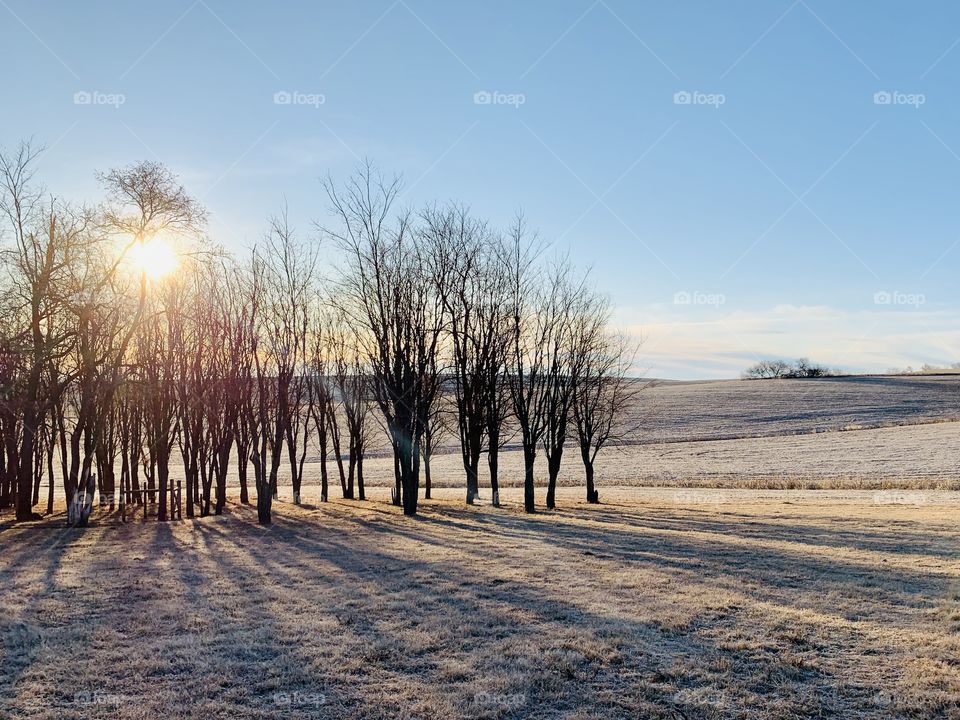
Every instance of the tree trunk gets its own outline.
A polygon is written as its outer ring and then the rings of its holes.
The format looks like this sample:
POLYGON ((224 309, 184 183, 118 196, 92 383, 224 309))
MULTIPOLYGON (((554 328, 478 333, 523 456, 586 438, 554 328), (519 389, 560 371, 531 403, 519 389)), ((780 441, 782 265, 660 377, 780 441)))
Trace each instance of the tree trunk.
POLYGON ((6 434, 8 430, 5 422, 3 425, 3 432, 4 436, 2 445, 0 445, 0 509, 5 509, 10 507, 10 478, 8 472, 8 468, 6 452, 6 434))
POLYGON ((594 480, 594 467, 590 452, 590 446, 585 447, 581 447, 581 454, 585 470, 586 482, 586 496, 587 502, 595 504, 599 503, 598 491, 595 489, 594 480))
POLYGON ((274 499, 278 497, 278 471, 282 460, 283 438, 283 432, 278 420, 278 426, 274 438, 274 442, 271 448, 270 459, 269 488, 271 495, 274 499))
POLYGON ((402 488, 403 490, 400 450, 395 442, 393 447, 394 457, 395 484, 392 495, 392 504, 396 506, 400 506, 402 502, 402 488))
POLYGON ((495 447, 490 449, 488 456, 488 463, 490 475, 491 498, 491 502, 494 507, 500 507, 498 472, 498 451, 495 447))
POLYGON ((54 500, 54 466, 53 462, 55 449, 53 436, 51 433, 51 439, 49 444, 47 460, 48 485, 47 494, 47 505, 46 514, 50 516, 53 512, 54 500))
POLYGON ((272 495, 269 481, 266 475, 267 471, 264 461, 266 454, 266 440, 258 441, 258 444, 251 457, 255 471, 255 482, 257 494, 257 502, 258 522, 262 525, 269 525, 272 521, 272 495))
POLYGON ((418 499, 418 474, 414 468, 415 460, 409 457, 410 453, 407 453, 408 457, 401 461, 402 465, 402 499, 403 515, 410 516, 416 515, 418 499))
POLYGON ((535 513, 535 498, 534 469, 536 457, 536 449, 526 444, 523 449, 524 459, 524 508, 527 513, 535 513))
POLYGON ((353 499, 354 495, 354 487, 356 464, 356 450, 354 437, 351 435, 349 446, 348 467, 347 478, 347 482, 343 489, 343 495, 344 499, 353 499))
POLYGON ((329 482, 327 463, 328 457, 328 453, 327 440, 325 435, 320 437, 320 460, 321 482, 321 502, 328 502, 329 482))
POLYGON ((298 470, 298 466, 294 434, 292 424, 288 424, 285 432, 288 455, 288 460, 291 471, 291 479, 293 502, 296 506, 301 504, 301 482, 302 478, 298 470))
POLYGON ((92 512, 92 502, 95 485, 95 478, 87 473, 81 481, 78 487, 74 492, 72 497, 68 505, 68 526, 75 527, 83 527, 87 525, 90 516, 92 512))
POLYGON ((102 438, 98 443, 96 451, 98 458, 98 462, 101 486, 103 489, 101 496, 101 506, 107 505, 110 511, 114 511, 116 499, 116 489, 113 457, 107 452, 107 448, 102 445, 102 438))
POLYGON ((272 494, 267 485, 261 489, 258 489, 257 498, 257 502, 258 522, 262 525, 270 525, 272 522, 272 494))
POLYGON ((150 471, 147 476, 147 494, 150 503, 156 503, 156 477, 157 479, 156 467, 157 463, 155 458, 151 457, 150 467, 150 471))
POLYGON ((229 465, 229 459, 232 448, 232 440, 221 448, 219 454, 216 459, 216 496, 215 515, 221 515, 226 503, 226 481, 229 465))
POLYGON ((15 493, 16 521, 26 521, 34 519, 31 502, 31 493, 33 478, 33 431, 29 430, 25 420, 20 451, 20 462, 17 469, 15 493))
POLYGON ((41 440, 40 442, 35 443, 35 456, 34 467, 33 490, 31 508, 35 506, 39 503, 40 489, 43 473, 45 441, 41 440))
POLYGON ((247 476, 249 461, 248 454, 249 446, 238 443, 238 476, 240 487, 240 502, 245 505, 249 503, 249 496, 247 480, 247 476))
POLYGON ((594 486, 594 468, 592 462, 585 467, 586 476, 587 500, 590 503, 595 504, 599 503, 599 495, 594 486))
POLYGON ((423 462, 425 482, 425 499, 431 499, 431 488, 432 486, 430 460, 431 462, 431 453, 426 453, 423 458, 423 462))
POLYGON ((203 516, 209 516, 211 511, 211 501, 213 477, 213 469, 208 462, 204 452, 200 462, 201 472, 201 479, 203 490, 203 504, 201 514, 203 516))
POLYGON ((475 454, 471 448, 471 456, 465 465, 466 481, 466 504, 472 505, 479 494, 479 452, 475 454))
POLYGON ((334 424, 334 429, 331 434, 332 444, 338 470, 341 489, 343 497, 346 497, 347 492, 346 479, 346 475, 343 463, 341 439, 340 433, 334 424))
POLYGON ((548 458, 548 489, 546 499, 546 504, 549 509, 555 509, 555 501, 557 480, 560 469, 563 450, 563 446, 559 445, 548 458))
POLYGON ((362 448, 358 456, 357 465, 357 482, 358 498, 361 502, 366 500, 365 495, 363 472, 363 451, 362 448))
POLYGON ((196 471, 195 464, 190 463, 185 455, 186 493, 186 512, 188 519, 193 518, 195 514, 194 507, 195 500, 194 487, 193 479, 196 471))
POLYGON ((500 507, 498 470, 499 450, 499 433, 491 426, 489 434, 490 440, 490 446, 488 452, 488 462, 491 492, 491 502, 494 507, 500 507))
POLYGON ((167 505, 167 497, 169 473, 169 460, 166 453, 161 449, 157 462, 157 472, 159 487, 158 510, 157 515, 158 521, 162 522, 168 520, 167 505))
POLYGON ((394 439, 394 447, 397 453, 397 465, 400 477, 401 501, 404 516, 415 516, 417 509, 419 486, 419 458, 421 449, 418 441, 409 444, 410 434, 403 431, 405 424, 399 423, 395 426, 399 430, 392 432, 394 439))

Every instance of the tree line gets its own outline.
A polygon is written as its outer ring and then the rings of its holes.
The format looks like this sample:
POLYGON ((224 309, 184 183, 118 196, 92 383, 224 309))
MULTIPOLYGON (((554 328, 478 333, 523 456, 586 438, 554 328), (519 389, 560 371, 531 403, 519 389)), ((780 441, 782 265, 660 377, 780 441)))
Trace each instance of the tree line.
POLYGON ((760 360, 743 372, 742 379, 784 379, 819 378, 833 376, 840 373, 824 366, 813 362, 806 358, 801 358, 791 363, 784 360, 760 360))
POLYGON ((285 211, 270 219, 264 238, 238 257, 205 238, 206 211, 161 163, 144 162, 97 175, 105 196, 96 206, 77 206, 51 194, 34 180, 39 150, 26 142, 13 152, 0 152, 0 211, 6 221, 0 248, 0 508, 15 506, 18 521, 34 518, 44 477, 47 481, 46 512, 53 513, 55 485, 63 486, 70 524, 86 523, 96 494, 102 507, 155 502, 158 520, 170 518, 171 467, 181 463, 187 516, 220 514, 226 505, 228 477, 236 477, 242 503, 255 502, 260 523, 269 524, 281 466, 289 469, 294 502, 299 504, 308 452, 318 453, 322 502, 335 484, 344 498, 365 499, 363 462, 376 432, 384 432, 394 459, 393 502, 415 515, 420 491, 431 497, 431 458, 445 434, 459 441, 467 503, 474 503, 485 475, 494 505, 500 505, 498 456, 507 441, 519 442, 524 460, 524 509, 535 511, 534 465, 542 452, 547 466, 546 506, 553 508, 564 449, 578 448, 589 502, 598 502, 593 469, 598 453, 622 433, 622 417, 640 386, 629 377, 635 348, 629 339, 610 330, 611 304, 566 259, 547 259, 544 246, 520 217, 502 232, 455 203, 413 210, 399 208, 400 179, 384 177, 368 162, 343 183, 323 181, 329 218, 304 239, 292 228, 285 211), (159 241, 176 248, 176 269, 161 278, 151 251, 159 241))

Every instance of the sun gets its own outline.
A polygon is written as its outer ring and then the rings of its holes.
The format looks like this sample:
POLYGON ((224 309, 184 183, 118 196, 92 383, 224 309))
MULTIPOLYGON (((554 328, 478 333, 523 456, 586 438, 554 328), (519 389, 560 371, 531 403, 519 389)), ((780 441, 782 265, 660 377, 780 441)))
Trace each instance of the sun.
POLYGON ((153 280, 159 280, 170 274, 176 269, 178 262, 176 252, 164 241, 157 238, 135 244, 131 251, 131 258, 137 270, 144 273, 153 280))

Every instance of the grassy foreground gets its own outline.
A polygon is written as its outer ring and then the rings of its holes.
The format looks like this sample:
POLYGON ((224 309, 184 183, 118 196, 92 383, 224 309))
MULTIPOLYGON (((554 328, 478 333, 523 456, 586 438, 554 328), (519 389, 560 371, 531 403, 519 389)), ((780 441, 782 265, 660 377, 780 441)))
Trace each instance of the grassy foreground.
POLYGON ((54 718, 559 717, 576 718, 957 717, 960 713, 960 542, 955 505, 868 505, 826 497, 800 504, 762 498, 733 505, 682 505, 635 499, 605 489, 603 506, 588 506, 564 489, 559 511, 525 517, 510 490, 507 508, 463 507, 458 493, 444 491, 413 520, 401 517, 378 490, 372 502, 298 508, 280 503, 273 528, 258 528, 252 510, 231 505, 229 516, 168 524, 102 521, 84 530, 65 530, 57 519, 20 527, 0 520, 0 717, 54 718))

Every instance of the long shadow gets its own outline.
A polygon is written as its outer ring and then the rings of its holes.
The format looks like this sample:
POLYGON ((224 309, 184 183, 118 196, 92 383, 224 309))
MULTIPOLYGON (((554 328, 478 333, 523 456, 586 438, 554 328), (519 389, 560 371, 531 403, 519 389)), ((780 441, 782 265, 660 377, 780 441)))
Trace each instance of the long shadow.
MULTIPOLYGON (((65 528, 60 517, 51 515, 45 522, 31 523, 5 535, 12 542, 0 558, 0 591, 4 596, 14 594, 18 605, 23 608, 22 619, 14 621, 8 616, 0 617, 0 630, 8 651, 2 663, 3 671, 0 675, 0 697, 11 703, 16 699, 18 683, 32 670, 40 647, 65 641, 82 648, 107 624, 103 604, 91 601, 83 586, 76 588, 62 586, 57 577, 67 562, 83 563, 83 579, 89 583, 97 583, 113 569, 114 558, 105 551, 118 549, 103 539, 110 539, 102 527, 65 528), (72 599, 80 613, 66 625, 59 613, 52 612, 48 606, 71 605, 71 600, 59 596, 71 596, 76 589, 76 597, 72 599), (30 580, 25 587, 18 582, 25 574, 30 580), (38 564, 43 567, 34 579, 38 564)), ((53 706, 65 706, 73 702, 77 688, 67 682, 51 685, 47 703, 53 706)))
POLYGON ((277 616, 266 602, 228 603, 228 597, 241 597, 251 592, 250 585, 254 584, 260 594, 269 596, 281 572, 279 564, 272 558, 266 564, 255 563, 241 566, 232 559, 238 556, 237 549, 243 548, 243 556, 252 557, 247 548, 269 540, 269 534, 251 538, 249 519, 238 524, 231 523, 231 529, 239 531, 229 546, 223 543, 219 519, 210 517, 194 521, 191 537, 200 547, 176 543, 181 556, 190 563, 177 563, 180 581, 189 588, 185 609, 193 613, 205 614, 216 629, 216 636, 230 638, 236 633, 253 634, 257 641, 256 648, 234 642, 200 641, 195 644, 195 661, 201 669, 206 664, 205 655, 216 654, 216 662, 225 660, 242 674, 255 668, 254 681, 232 689, 227 698, 222 687, 208 702, 215 703, 217 710, 231 710, 239 714, 252 709, 247 703, 251 698, 258 704, 260 712, 297 716, 309 709, 308 716, 336 716, 340 709, 349 706, 350 702, 327 684, 318 689, 315 679, 305 670, 313 665, 311 657, 283 638, 283 628, 291 619, 277 616), (290 669, 281 678, 274 677, 279 666, 290 669), (248 578, 256 583, 241 583, 239 578, 248 578))
MULTIPOLYGON (((726 541, 725 537, 736 538, 741 531, 740 523, 700 522, 683 519, 668 522, 647 517, 642 525, 628 532, 621 529, 586 528, 571 523, 539 522, 536 531, 524 531, 530 538, 568 550, 627 563, 636 562, 709 580, 713 586, 736 592, 752 593, 757 601, 776 601, 786 606, 796 604, 797 599, 805 599, 807 608, 821 608, 825 592, 849 590, 851 583, 869 587, 872 600, 889 606, 930 607, 951 588, 951 578, 903 569, 865 567, 852 561, 777 548, 738 544, 726 541), (690 532, 710 532, 714 537, 695 539, 690 532), (797 590, 804 588, 804 582, 812 582, 798 598, 797 590), (744 585, 745 579, 755 580, 755 588, 744 585)), ((465 511, 443 507, 430 519, 441 525, 448 525, 461 533, 468 529, 460 519, 465 511), (459 519, 452 521, 446 519, 447 514, 459 519)), ((505 541, 510 538, 521 539, 516 530, 519 520, 507 514, 489 513, 493 526, 499 525, 505 541)), ((766 538, 761 529, 753 540, 766 538)), ((584 510, 579 519, 586 516, 591 510, 584 510)), ((489 527, 477 532, 491 533, 489 527)), ((410 531, 396 529, 401 535, 410 531)))
MULTIPOLYGON (((325 539, 322 543, 317 544, 315 552, 338 564, 344 571, 371 577, 370 567, 377 568, 372 576, 379 577, 389 593, 398 589, 391 587, 390 577, 402 577, 408 573, 416 575, 432 572, 449 572, 451 568, 441 565, 434 566, 430 564, 378 553, 372 553, 368 549, 345 546, 340 540, 325 539), (342 561, 343 557, 352 557, 351 561, 342 561), (361 573, 358 569, 358 565, 366 568, 361 573)), ((522 608, 529 608, 544 600, 541 596, 527 591, 518 591, 498 585, 494 590, 486 589, 498 601, 522 608)), ((605 622, 608 618, 591 616, 578 607, 571 611, 555 601, 550 611, 540 618, 542 622, 548 622, 551 618, 586 623, 592 626, 605 622)), ((435 606, 438 602, 445 607, 445 612, 463 615, 465 611, 461 603, 450 606, 450 599, 442 596, 430 595, 422 599, 429 606, 435 606)), ((422 532, 425 526, 419 525, 391 528, 392 531, 423 542, 422 532)), ((309 557, 314 554, 310 549, 311 542, 307 535, 296 533, 286 541, 293 542, 309 557)), ((658 635, 654 643, 660 650, 669 645, 669 641, 658 635)), ((640 628, 634 627, 632 632, 640 632, 644 628, 652 632, 647 624, 640 628)), ((472 617, 476 614, 476 608, 467 613, 472 617)), ((708 648, 704 645, 699 652, 708 652, 708 648)), ((262 560, 269 564, 270 560, 268 555, 262 560)), ((849 586, 849 581, 842 583, 845 588, 849 586)), ((459 531, 463 532, 462 522, 459 531)))
MULTIPOLYGON (((509 581, 487 586, 467 582, 471 569, 452 563, 451 558, 436 562, 393 554, 366 546, 356 547, 333 535, 314 539, 299 533, 299 528, 290 532, 271 532, 262 543, 245 548, 248 553, 279 582, 299 577, 319 559, 332 564, 339 571, 328 580, 342 583, 349 591, 331 611, 336 612, 365 606, 384 596, 414 596, 405 602, 412 608, 430 608, 430 612, 456 623, 465 621, 482 632, 477 636, 460 638, 466 644, 483 643, 486 634, 529 634, 552 631, 561 634, 563 626, 572 625, 590 629, 597 638, 616 635, 636 644, 630 649, 635 667, 628 670, 649 672, 659 666, 666 673, 671 662, 682 656, 705 656, 719 651, 714 645, 701 638, 649 623, 597 614, 509 581), (465 579, 457 593, 435 593, 423 578, 452 576, 465 579), (532 628, 518 629, 507 624, 498 608, 513 608, 534 619, 532 628), (274 559, 279 555, 291 558, 294 568, 282 568, 274 559), (374 585, 372 592, 364 589, 360 582, 374 585), (411 585, 411 577, 420 581, 411 585)), ((760 658, 744 653, 737 660, 746 672, 758 675, 781 673, 826 691, 831 679, 818 671, 800 671, 771 657, 760 658)), ((576 694, 584 692, 582 686, 561 698, 528 687, 530 705, 572 710, 576 705, 576 694)), ((421 683, 422 659, 393 657, 387 674, 405 676, 410 681, 421 683)), ((416 615, 397 618, 396 628, 381 622, 375 626, 356 623, 358 633, 375 629, 379 635, 397 635, 415 619, 416 615)), ((584 675, 594 672, 596 691, 611 677, 600 673, 619 673, 608 668, 583 668, 584 675)), ((220 543, 235 543, 235 536, 213 526, 206 531, 217 536, 220 543)), ((673 691, 655 698, 665 708, 679 705, 673 691)), ((402 705, 387 710, 402 712, 402 705)))
MULTIPOLYGON (((768 522, 747 526, 748 516, 733 513, 724 519, 688 517, 652 509, 650 515, 584 506, 529 518, 516 509, 460 508, 427 503, 414 521, 374 502, 362 506, 364 516, 341 509, 278 513, 273 529, 255 526, 250 509, 239 509, 235 515, 193 521, 188 532, 163 524, 146 524, 99 536, 89 551, 89 583, 118 578, 116 559, 124 560, 118 592, 83 608, 83 588, 61 600, 71 612, 91 614, 90 632, 133 613, 148 616, 169 601, 161 592, 132 592, 127 571, 182 590, 179 611, 198 615, 204 627, 222 633, 257 631, 259 650, 200 640, 189 653, 174 653, 188 676, 187 689, 213 681, 202 671, 207 660, 226 652, 236 681, 244 684, 205 694, 193 711, 220 709, 242 716, 271 715, 268 699, 272 667, 298 667, 279 689, 321 688, 331 701, 325 707, 300 709, 303 717, 387 717, 409 713, 410 694, 429 687, 460 698, 479 689, 472 681, 446 681, 439 667, 446 651, 469 651, 510 638, 539 649, 545 637, 561 638, 573 626, 600 643, 616 638, 625 646, 621 665, 581 655, 567 671, 546 666, 542 675, 524 676, 526 705, 489 711, 488 716, 525 717, 534 709, 542 716, 570 713, 614 687, 625 688, 622 702, 608 716, 635 717, 638 704, 662 710, 663 716, 708 717, 717 715, 676 690, 743 678, 780 677, 790 682, 775 690, 783 701, 791 682, 826 706, 850 710, 884 689, 880 679, 833 694, 839 678, 821 669, 795 666, 769 649, 732 650, 718 647, 709 632, 712 623, 740 623, 736 608, 724 620, 709 617, 685 630, 623 613, 612 615, 550 593, 549 583, 567 580, 540 576, 543 588, 491 574, 490 556, 496 549, 541 545, 548 557, 595 557, 621 568, 654 569, 690 583, 729 591, 786 607, 816 606, 821 594, 876 580, 870 601, 887 606, 925 607, 930 595, 944 589, 945 580, 901 569, 881 572, 843 560, 816 557, 780 548, 758 548, 755 542, 769 537, 799 543, 801 528, 768 522), (340 686, 336 672, 316 663, 318 655, 291 644, 300 618, 279 611, 307 607, 313 591, 327 602, 315 610, 336 616, 336 636, 315 638, 324 658, 343 646, 362 652, 363 674, 340 686), (466 629, 463 636, 443 636, 424 647, 406 647, 407 638, 426 616, 466 629), (723 681, 703 675, 698 666, 719 655, 730 658, 731 670, 723 681), (133 532, 152 533, 139 564, 121 554, 133 532), (694 667, 688 678, 637 683, 630 679, 668 677, 679 660, 694 667), (372 686, 394 687, 399 682, 405 688, 399 697, 371 693, 372 686)), ((0 557, 6 581, 37 562, 32 529, 0 557)), ((63 556, 50 541, 40 586, 31 600, 58 590, 56 576, 63 556)), ((36 661, 29 654, 0 692, 12 696, 17 681, 36 661)), ((815 526, 813 546, 831 546, 829 527, 815 526)), ((624 593, 610 587, 614 607, 626 607, 624 593)), ((10 606, 13 583, 2 582, 0 596, 10 606)), ((797 699, 795 715, 813 715, 808 705, 797 699)), ((153 682, 166 683, 166 669, 157 664, 153 682)), ((42 631, 52 620, 37 615, 30 620, 42 631)), ((119 622, 130 644, 136 624, 119 622)), ((474 667, 476 680, 497 667, 474 667)), ((880 532, 866 549, 880 549, 880 532)), ((168 640, 159 628, 160 650, 168 640)), ((70 545, 83 538, 78 530, 70 545)))
POLYGON ((773 519, 758 520, 755 515, 717 508, 704 511, 705 518, 690 517, 696 510, 685 509, 683 515, 677 514, 679 510, 665 510, 661 507, 652 507, 645 513, 635 511, 626 513, 608 510, 607 504, 581 509, 560 508, 556 514, 581 519, 588 518, 593 522, 623 525, 639 530, 654 529, 678 529, 717 533, 733 537, 779 541, 807 544, 813 547, 851 548, 861 550, 920 554, 916 552, 903 552, 906 545, 914 550, 942 556, 949 559, 960 558, 960 531, 949 531, 945 534, 931 534, 929 525, 907 520, 881 520, 886 529, 873 531, 860 528, 847 529, 841 526, 846 521, 832 518, 829 526, 815 524, 824 517, 779 514, 773 519), (719 514, 724 519, 715 519, 719 514))

